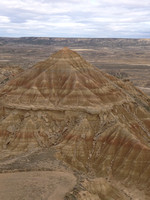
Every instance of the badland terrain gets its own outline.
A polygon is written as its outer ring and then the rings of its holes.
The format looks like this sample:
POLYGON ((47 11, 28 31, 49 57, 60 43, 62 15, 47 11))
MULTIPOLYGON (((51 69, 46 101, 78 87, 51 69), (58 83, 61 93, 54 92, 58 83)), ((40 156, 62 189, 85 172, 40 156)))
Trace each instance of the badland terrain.
POLYGON ((11 67, 13 66, 18 67, 18 66, 24 69, 32 67, 36 63, 45 59, 60 49, 66 46, 79 53, 85 59, 92 64, 105 71, 120 78, 124 79, 128 79, 133 82, 134 85, 140 87, 141 91, 142 90, 149 95, 150 93, 150 79, 149 81, 150 73, 150 39, 102 39, 75 38, 47 38, 26 37, 22 38, 0 38, 0 69, 4 66, 11 67))
MULTIPOLYGON (((150 97, 134 86, 134 84, 125 77, 122 79, 104 72, 90 63, 75 51, 65 47, 57 51, 41 61, 42 59, 31 67, 24 67, 24 71, 19 72, 19 67, 15 67, 18 69, 17 75, 4 83, 0 90, 0 199, 6 200, 17 199, 21 199, 30 200, 34 199, 41 200, 108 200, 112 199, 117 200, 150 200, 150 194, 150 97)), ((19 66, 17 62, 13 65, 19 66)), ((121 72, 119 76, 123 76, 121 72)))

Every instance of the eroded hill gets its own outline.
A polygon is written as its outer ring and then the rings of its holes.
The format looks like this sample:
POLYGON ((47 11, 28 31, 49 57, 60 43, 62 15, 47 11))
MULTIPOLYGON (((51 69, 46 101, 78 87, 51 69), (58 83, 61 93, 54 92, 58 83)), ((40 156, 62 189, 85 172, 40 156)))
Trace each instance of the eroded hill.
POLYGON ((39 170, 56 170, 54 166, 60 159, 59 170, 66 170, 75 175, 77 179, 76 185, 73 190, 66 195, 65 199, 93 199, 97 200, 106 199, 134 199, 148 200, 150 195, 150 166, 149 162, 150 158, 150 98, 136 88, 129 82, 124 82, 117 78, 103 72, 86 61, 77 53, 67 48, 63 49, 55 53, 46 60, 36 64, 30 69, 24 72, 17 77, 6 84, 0 92, 0 99, 1 103, 0 114, 0 130, 1 170, 18 170, 23 171, 28 168, 30 171, 39 170), (50 152, 45 154, 47 159, 51 154, 52 148, 55 152, 55 156, 49 162, 45 161, 41 165, 37 165, 38 159, 32 164, 33 160, 30 157, 30 151, 36 158, 34 151, 42 152, 46 148, 50 152), (28 160, 28 164, 25 169, 21 163, 22 155, 28 160), (8 162, 11 155, 13 161, 8 162), (28 155, 23 155, 25 151, 28 155))

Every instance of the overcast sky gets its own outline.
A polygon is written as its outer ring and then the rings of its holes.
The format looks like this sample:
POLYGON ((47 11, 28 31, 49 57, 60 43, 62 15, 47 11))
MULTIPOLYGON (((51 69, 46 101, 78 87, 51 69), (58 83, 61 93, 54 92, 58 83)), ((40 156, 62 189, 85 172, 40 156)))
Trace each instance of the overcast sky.
POLYGON ((117 38, 150 38, 150 0, 0 0, 0 36, 11 37, 37 36, 48 37, 78 37, 117 38))

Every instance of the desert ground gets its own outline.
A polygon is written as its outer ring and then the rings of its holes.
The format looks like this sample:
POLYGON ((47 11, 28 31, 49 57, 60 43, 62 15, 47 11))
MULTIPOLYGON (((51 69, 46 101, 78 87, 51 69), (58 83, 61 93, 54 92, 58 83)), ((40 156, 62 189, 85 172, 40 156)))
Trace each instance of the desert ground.
POLYGON ((55 153, 53 149, 49 150, 34 150, 30 152, 21 154, 16 157, 13 156, 10 158, 1 159, 0 164, 0 199, 7 200, 18 200, 22 199, 27 200, 31 200, 35 199, 40 200, 62 200, 68 192, 72 191, 77 183, 77 179, 73 172, 69 169, 62 163, 55 158, 55 153))

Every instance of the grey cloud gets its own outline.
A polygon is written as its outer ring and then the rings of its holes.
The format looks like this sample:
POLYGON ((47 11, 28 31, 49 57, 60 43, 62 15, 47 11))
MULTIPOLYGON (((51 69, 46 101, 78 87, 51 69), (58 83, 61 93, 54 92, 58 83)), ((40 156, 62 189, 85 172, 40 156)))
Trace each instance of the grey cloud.
POLYGON ((111 0, 79 0, 37 0, 14 0, 10 1, 6 0, 0 3, 0 15, 2 20, 0 22, 0 30, 1 28, 0 36, 34 36, 73 37, 149 37, 148 34, 150 31, 149 17, 150 15, 150 5, 149 0, 144 0, 141 2, 137 2, 134 0, 115 0, 117 1, 111 0))

